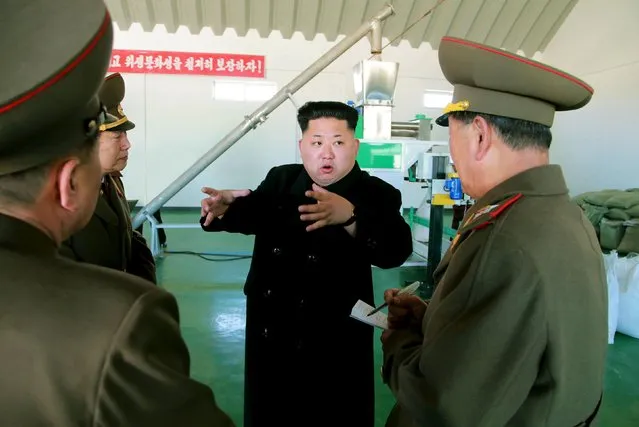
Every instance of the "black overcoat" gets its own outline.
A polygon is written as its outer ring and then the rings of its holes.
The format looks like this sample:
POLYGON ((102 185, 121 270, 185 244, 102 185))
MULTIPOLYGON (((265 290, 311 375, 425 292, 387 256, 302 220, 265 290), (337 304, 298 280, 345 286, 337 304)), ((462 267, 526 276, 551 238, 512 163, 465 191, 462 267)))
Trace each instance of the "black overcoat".
POLYGON ((348 175, 325 189, 348 199, 355 207, 357 230, 354 238, 341 226, 330 226, 311 232, 304 230, 309 223, 300 220, 299 205, 317 202, 303 195, 314 183, 300 163, 272 168, 262 183, 250 195, 236 199, 221 219, 216 219, 203 230, 232 232, 256 235, 252 261, 245 286, 247 300, 244 427, 287 425, 333 425, 338 413, 341 425, 374 427, 373 328, 349 317, 351 310, 358 298, 374 306, 371 265, 387 268, 401 266, 412 253, 412 238, 410 228, 401 214, 401 193, 389 184, 363 171, 356 165, 348 175))

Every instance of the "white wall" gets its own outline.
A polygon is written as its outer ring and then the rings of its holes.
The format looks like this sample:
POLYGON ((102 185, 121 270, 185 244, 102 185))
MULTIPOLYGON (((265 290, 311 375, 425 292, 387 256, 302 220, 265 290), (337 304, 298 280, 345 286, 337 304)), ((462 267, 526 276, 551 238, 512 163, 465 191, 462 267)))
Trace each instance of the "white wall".
POLYGON ((639 118, 639 0, 613 0, 606 2, 595 0, 580 0, 544 53, 543 61, 576 75, 594 87, 594 95, 590 104, 578 111, 558 113, 553 130, 554 140, 551 152, 551 161, 562 164, 572 196, 583 192, 609 188, 624 189, 639 186, 639 137, 637 133, 639 118))
MULTIPOLYGON (((247 116, 263 103, 218 101, 212 99, 212 84, 215 78, 206 76, 192 76, 124 74, 128 92, 123 103, 124 111, 137 126, 128 136, 133 144, 128 167, 124 172, 128 198, 147 203, 247 116)), ((279 89, 288 83, 336 43, 327 43, 321 35, 309 43, 298 34, 291 40, 283 40, 277 32, 267 39, 261 39, 252 31, 244 38, 236 37, 232 29, 219 38, 206 29, 201 35, 190 35, 184 27, 169 36, 160 25, 153 33, 144 33, 137 25, 125 33, 116 27, 114 48, 250 54, 266 55, 266 81, 276 81, 279 89)), ((295 117, 295 108, 289 101, 275 111, 266 122, 240 140, 169 202, 165 206, 198 206, 201 198, 200 188, 205 185, 221 188, 254 188, 272 166, 297 161, 298 128, 295 117)), ((403 43, 397 47, 389 47, 384 50, 383 60, 400 62, 393 121, 411 120, 417 112, 433 116, 440 111, 423 109, 422 95, 426 89, 452 89, 441 73, 436 54, 427 44, 416 50, 403 43)), ((363 39, 293 96, 299 104, 312 100, 333 100, 346 101, 353 98, 352 66, 371 55, 368 39, 363 39)), ((433 138, 447 138, 446 129, 438 128, 433 138)))

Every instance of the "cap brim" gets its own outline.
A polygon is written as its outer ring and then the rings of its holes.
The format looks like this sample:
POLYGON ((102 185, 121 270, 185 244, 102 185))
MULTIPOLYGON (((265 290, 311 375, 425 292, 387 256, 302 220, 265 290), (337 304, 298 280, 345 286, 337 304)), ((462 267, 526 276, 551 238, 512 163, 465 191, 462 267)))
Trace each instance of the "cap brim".
POLYGON ((115 127, 107 130, 112 131, 116 131, 120 132, 127 131, 131 130, 135 128, 135 124, 132 122, 127 120, 127 121, 118 126, 115 127))
POLYGON ((435 123, 440 126, 444 127, 448 127, 449 124, 448 113, 446 113, 436 118, 435 123))
POLYGON ((105 123, 101 126, 100 131, 104 131, 119 132, 131 130, 135 128, 135 124, 127 119, 126 117, 120 118, 109 113, 107 113, 107 119, 105 123))

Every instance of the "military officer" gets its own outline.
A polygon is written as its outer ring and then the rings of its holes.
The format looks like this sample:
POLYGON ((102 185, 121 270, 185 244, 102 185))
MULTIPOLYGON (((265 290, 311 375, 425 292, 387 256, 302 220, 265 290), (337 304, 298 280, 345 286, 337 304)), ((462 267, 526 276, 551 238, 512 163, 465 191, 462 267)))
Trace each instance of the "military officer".
POLYGON ((156 283, 156 270, 153 256, 143 236, 136 230, 132 229, 131 216, 120 172, 127 166, 128 152, 131 145, 126 134, 136 126, 124 113, 121 103, 125 95, 125 83, 119 72, 106 77, 98 95, 109 113, 107 121, 100 126, 99 142, 100 148, 100 159, 103 175, 101 193, 94 213, 87 226, 66 240, 62 246, 61 253, 73 259, 127 272, 156 283))
POLYGON ((607 343, 607 291, 602 257, 592 225, 571 201, 560 166, 549 164, 548 151, 551 141, 551 129, 556 111, 575 110, 588 104, 594 90, 582 80, 549 66, 493 47, 445 36, 439 48, 439 59, 444 75, 454 87, 453 101, 436 121, 449 128, 451 153, 465 191, 478 202, 466 214, 451 247, 434 273, 437 288, 428 305, 418 299, 398 296, 396 290, 386 291, 392 329, 383 334, 383 377, 398 401, 387 422, 388 426, 496 427, 500 426, 535 427, 590 425, 597 412, 602 393, 607 343))
POLYGON ((99 196, 101 174, 96 137, 106 115, 96 95, 108 67, 113 39, 112 20, 102 0, 67 0, 59 3, 48 0, 3 0, 0 18, 0 57, 6 59, 0 69, 0 374, 0 426, 232 426, 231 420, 219 408, 210 389, 189 378, 189 354, 180 333, 177 303, 172 295, 135 276, 58 256, 61 242, 88 223, 99 196))
POLYGON ((355 109, 341 102, 309 102, 300 108, 297 119, 304 137, 298 142, 303 163, 273 167, 255 191, 230 191, 204 190, 210 197, 204 198, 201 223, 205 231, 222 231, 256 235, 254 253, 245 286, 247 299, 244 427, 256 427, 282 425, 333 425, 337 413, 340 425, 374 427, 373 327, 350 318, 351 310, 358 300, 374 305, 371 265, 387 268, 400 266, 412 253, 412 238, 410 228, 401 214, 401 193, 389 184, 361 170, 356 161, 359 142, 353 135, 359 116, 355 109), (328 296, 329 289, 338 289, 338 298, 328 296), (277 394, 276 389, 287 390, 286 395, 277 394))

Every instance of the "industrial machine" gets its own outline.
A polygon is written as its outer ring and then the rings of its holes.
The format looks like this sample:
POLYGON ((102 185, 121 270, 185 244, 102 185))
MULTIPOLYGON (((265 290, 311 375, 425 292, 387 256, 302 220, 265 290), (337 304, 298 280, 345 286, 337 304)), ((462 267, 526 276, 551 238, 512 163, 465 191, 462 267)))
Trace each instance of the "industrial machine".
POLYGON ((448 141, 431 141, 432 120, 420 114, 407 121, 393 121, 392 111, 399 64, 392 62, 384 62, 377 56, 372 59, 356 64, 353 71, 356 100, 353 104, 360 114, 356 135, 360 140, 360 149, 357 160, 362 169, 390 183, 402 192, 403 210, 413 230, 414 255, 405 266, 427 266, 424 277, 427 287, 435 269, 456 231, 444 223, 444 210, 454 211, 456 207, 464 207, 472 202, 463 192, 459 179, 454 170, 449 152, 448 141))
MULTIPOLYGON (((431 127, 431 119, 419 114, 414 120, 403 121, 392 121, 392 114, 399 63, 382 61, 379 55, 370 60, 362 61, 355 65, 353 70, 355 101, 351 104, 360 112, 360 118, 356 131, 356 136, 360 141, 360 148, 357 160, 362 169, 390 183, 404 193, 409 189, 405 188, 404 181, 409 166, 420 152, 426 151, 435 144, 447 145, 447 141, 436 142, 430 141, 431 127)), ((411 207, 405 203, 403 208, 411 207)))

